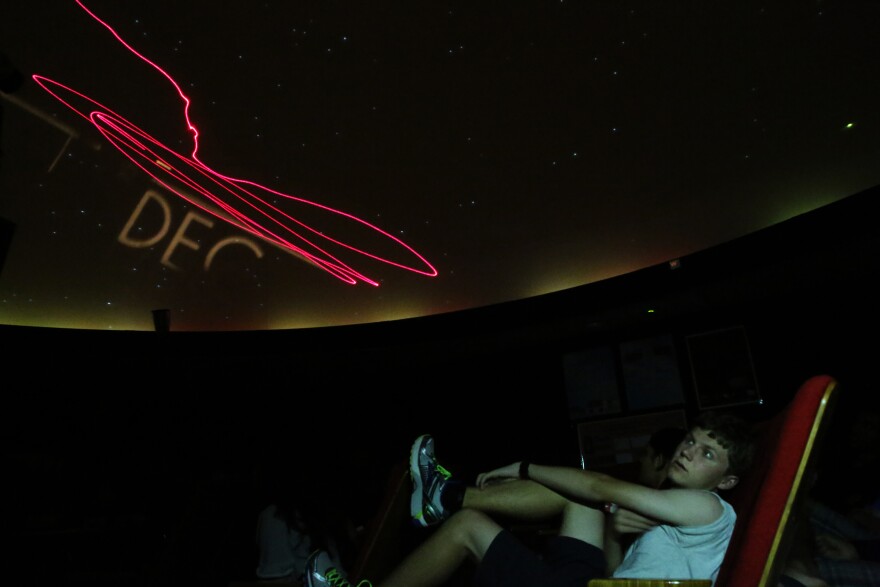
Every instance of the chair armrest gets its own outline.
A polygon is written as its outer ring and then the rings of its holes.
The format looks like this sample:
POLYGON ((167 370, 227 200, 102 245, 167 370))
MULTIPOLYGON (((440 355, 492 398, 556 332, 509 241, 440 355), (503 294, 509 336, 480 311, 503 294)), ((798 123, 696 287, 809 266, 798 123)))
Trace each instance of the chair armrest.
POLYGON ((649 579, 606 578, 602 579, 593 579, 589 581, 588 587, 712 587, 712 581, 707 579, 649 579))

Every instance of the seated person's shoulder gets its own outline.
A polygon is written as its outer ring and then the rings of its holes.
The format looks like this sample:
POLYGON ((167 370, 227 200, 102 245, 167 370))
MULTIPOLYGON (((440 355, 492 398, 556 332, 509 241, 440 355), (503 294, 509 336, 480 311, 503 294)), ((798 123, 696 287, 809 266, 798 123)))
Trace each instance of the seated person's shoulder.
POLYGON ((645 502, 637 507, 636 511, 671 525, 690 526, 699 526, 711 524, 720 518, 725 508, 720 496, 711 491, 701 489, 679 488, 662 489, 650 490, 646 495, 645 502))

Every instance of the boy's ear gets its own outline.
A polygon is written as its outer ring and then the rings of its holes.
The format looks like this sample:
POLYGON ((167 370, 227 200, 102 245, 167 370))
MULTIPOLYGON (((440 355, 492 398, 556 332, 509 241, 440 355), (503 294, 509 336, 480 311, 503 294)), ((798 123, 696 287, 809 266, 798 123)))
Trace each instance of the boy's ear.
POLYGON ((667 463, 667 459, 663 455, 658 453, 653 456, 653 465, 656 471, 660 471, 665 467, 667 463))
POLYGON ((734 475, 726 475, 716 487, 717 489, 726 490, 732 489, 739 481, 739 477, 734 475))

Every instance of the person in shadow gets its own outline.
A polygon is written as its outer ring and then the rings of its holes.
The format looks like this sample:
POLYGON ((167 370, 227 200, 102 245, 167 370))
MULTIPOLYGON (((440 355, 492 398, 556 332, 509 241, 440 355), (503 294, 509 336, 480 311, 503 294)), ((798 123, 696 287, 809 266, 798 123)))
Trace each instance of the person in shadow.
POLYGON ((831 430, 808 496, 803 502, 792 550, 788 557, 780 582, 781 587, 868 587, 880 584, 880 485, 876 480, 876 472, 880 466, 880 410, 875 402, 862 400, 856 406, 842 405, 831 430))
POLYGON ((327 492, 307 474, 297 475, 293 470, 278 474, 270 489, 268 502, 258 514, 256 528, 257 564, 255 574, 258 579, 285 581, 302 581, 308 557, 316 548, 328 552, 334 564, 343 569, 350 567, 355 547, 355 528, 349 517, 337 507, 330 507, 327 492))

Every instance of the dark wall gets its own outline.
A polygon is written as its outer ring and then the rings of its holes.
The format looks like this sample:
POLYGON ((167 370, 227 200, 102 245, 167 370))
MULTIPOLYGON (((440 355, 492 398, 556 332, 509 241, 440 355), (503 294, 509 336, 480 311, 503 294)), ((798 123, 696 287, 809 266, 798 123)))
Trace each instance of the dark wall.
MULTIPOLYGON (((223 584, 231 576, 252 573, 252 527, 268 478, 278 470, 295 471, 364 524, 379 503, 390 466, 404 458, 418 433, 434 433, 444 465, 465 476, 524 457, 537 461, 574 464, 578 448, 564 392, 562 357, 567 351, 667 334, 676 340, 687 412, 697 410, 685 337, 733 326, 744 326, 763 403, 737 408, 753 418, 773 415, 808 376, 827 372, 842 381, 844 411, 875 399, 867 376, 874 359, 877 233, 869 210, 876 188, 736 241, 680 259, 677 270, 666 264, 595 284, 499 306, 391 323, 293 331, 210 333, 173 332, 114 332, 0 327, 4 358, 4 444, 13 458, 13 519, 30 540, 62 540, 54 530, 92 528, 97 543, 115 535, 122 572, 152 576, 201 577, 223 584)), ((72 553, 68 543, 59 557, 79 562, 94 585, 94 567, 107 564, 104 554, 72 553)))

